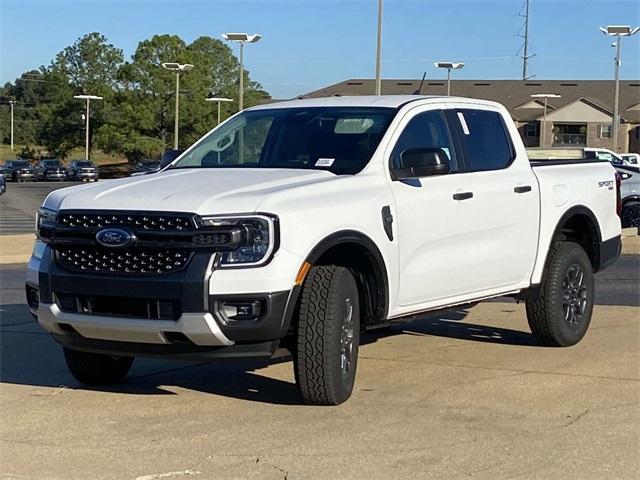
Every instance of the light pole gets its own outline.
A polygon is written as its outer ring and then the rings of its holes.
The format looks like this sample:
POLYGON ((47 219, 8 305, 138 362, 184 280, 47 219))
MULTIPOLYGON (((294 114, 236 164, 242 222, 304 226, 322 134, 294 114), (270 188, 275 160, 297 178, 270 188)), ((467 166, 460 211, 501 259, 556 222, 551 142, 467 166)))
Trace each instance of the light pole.
POLYGON ((224 102, 232 102, 233 100, 234 99, 223 97, 209 97, 204 99, 206 100, 204 101, 211 102, 216 102, 217 104, 217 124, 219 125, 221 121, 221 103, 224 102))
POLYGON ((222 35, 223 39, 232 42, 240 43, 240 50, 239 59, 240 67, 239 90, 239 99, 238 101, 239 111, 243 111, 244 83, 243 52, 244 43, 257 43, 262 37, 261 35, 257 34, 250 35, 246 33, 226 33, 222 35))
POLYGON ((540 146, 544 146, 544 141, 546 137, 547 110, 548 104, 548 98, 561 98, 561 95, 555 94, 532 94, 531 98, 544 98, 544 109, 542 129, 540 140, 540 146))
POLYGON ((459 63, 453 62, 434 62, 434 65, 438 68, 442 68, 447 69, 447 96, 450 96, 451 92, 451 70, 453 69, 455 70, 464 68, 465 63, 457 62, 459 63))
POLYGON ((174 149, 178 151, 179 119, 179 96, 180 74, 182 72, 187 72, 195 66, 191 64, 169 63, 162 63, 162 67, 167 70, 176 72, 176 82, 175 105, 174 133, 174 149))
POLYGON ((617 153, 618 143, 619 115, 619 72, 621 61, 620 54, 621 46, 621 37, 635 35, 640 29, 640 27, 633 28, 627 25, 608 25, 610 26, 598 28, 606 35, 617 37, 615 44, 616 49, 615 66, 615 77, 614 100, 614 109, 612 123, 613 149, 617 153))
POLYGON ((377 34, 376 62, 375 81, 375 95, 381 95, 381 55, 382 33, 382 22, 383 4, 383 0, 378 0, 377 34))
POLYGON ((11 126, 10 128, 11 132, 10 133, 11 151, 15 150, 14 149, 14 108, 15 102, 16 101, 12 100, 8 102, 10 106, 10 122, 11 126))
POLYGON ((75 95, 74 98, 81 99, 86 101, 86 106, 85 123, 86 121, 85 130, 85 159, 90 161, 89 150, 90 126, 90 100, 103 100, 103 97, 92 95, 75 95))

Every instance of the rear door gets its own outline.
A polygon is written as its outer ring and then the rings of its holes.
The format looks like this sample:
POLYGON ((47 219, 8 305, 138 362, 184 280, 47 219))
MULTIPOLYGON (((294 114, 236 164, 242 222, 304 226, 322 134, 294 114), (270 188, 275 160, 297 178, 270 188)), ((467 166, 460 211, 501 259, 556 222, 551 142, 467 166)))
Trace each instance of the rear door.
MULTIPOLYGON (((535 262, 539 227, 539 190, 537 180, 531 168, 523 146, 518 141, 518 149, 512 140, 519 135, 512 122, 505 121, 499 108, 488 105, 461 106, 447 111, 447 115, 451 128, 459 139, 463 151, 465 187, 468 198, 460 202, 460 208, 464 209, 467 238, 465 255, 472 258, 467 267, 467 277, 464 281, 466 291, 474 295, 483 291, 494 290, 506 291, 527 285, 535 262)), ((457 275, 466 275, 461 267, 457 275)))

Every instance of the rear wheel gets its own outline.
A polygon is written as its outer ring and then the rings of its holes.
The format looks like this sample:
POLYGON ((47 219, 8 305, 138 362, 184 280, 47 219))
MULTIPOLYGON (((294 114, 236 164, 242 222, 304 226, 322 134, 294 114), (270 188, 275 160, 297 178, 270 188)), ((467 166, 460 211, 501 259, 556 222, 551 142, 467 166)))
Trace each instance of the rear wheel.
POLYGON ((594 293, 594 281, 593 270, 590 260, 580 245, 570 242, 558 242, 552 247, 550 261, 543 282, 539 296, 526 301, 526 309, 528 321, 532 332, 543 344, 551 346, 569 346, 577 344, 585 335, 590 324, 593 307, 594 293))
POLYGON ((130 369, 134 359, 133 357, 119 357, 102 354, 84 352, 70 349, 65 347, 64 352, 65 360, 68 367, 75 379, 82 383, 98 385, 103 384, 112 384, 121 382, 126 376, 130 369))
POLYGON ((353 276, 347 268, 335 266, 318 266, 311 269, 304 283, 301 300, 297 331, 297 344, 294 359, 296 382, 305 403, 320 405, 337 405, 344 402, 351 396, 356 374, 360 327, 359 299, 357 285, 353 276))
POLYGON ((636 227, 640 227, 640 202, 633 201, 628 203, 623 207, 622 216, 622 227, 625 228, 636 227))

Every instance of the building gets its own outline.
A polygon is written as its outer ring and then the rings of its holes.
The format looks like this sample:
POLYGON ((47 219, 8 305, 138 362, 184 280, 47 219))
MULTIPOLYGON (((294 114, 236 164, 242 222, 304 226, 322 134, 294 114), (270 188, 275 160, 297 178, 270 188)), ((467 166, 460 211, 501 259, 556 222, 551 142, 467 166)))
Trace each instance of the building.
MULTIPOLYGON (((614 81, 604 80, 526 80, 453 80, 451 84, 451 95, 491 100, 504 104, 508 109, 517 125, 526 146, 579 146, 613 148, 611 127, 613 114, 614 81), (546 129, 542 128, 544 116, 544 99, 531 98, 531 94, 559 94, 562 98, 552 98, 548 100, 546 129), (540 138, 544 129, 546 138, 540 138)), ((621 122, 618 134, 618 152, 640 152, 640 80, 621 80, 619 108, 621 122)), ((446 95, 446 80, 382 80, 382 94, 401 94, 446 95)), ((305 94, 301 98, 322 97, 336 95, 356 95, 373 94, 375 88, 373 79, 351 79, 305 94)))

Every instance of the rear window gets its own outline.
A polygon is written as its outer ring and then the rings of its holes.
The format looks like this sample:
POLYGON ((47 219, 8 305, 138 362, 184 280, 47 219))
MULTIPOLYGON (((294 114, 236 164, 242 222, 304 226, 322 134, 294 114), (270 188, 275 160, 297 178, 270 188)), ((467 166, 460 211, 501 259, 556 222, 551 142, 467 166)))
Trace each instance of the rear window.
POLYGON ((466 167, 468 171, 482 171, 503 169, 510 165, 514 157, 514 151, 501 116, 498 112, 484 110, 462 109, 457 111, 462 133, 462 140, 466 148, 466 167))

